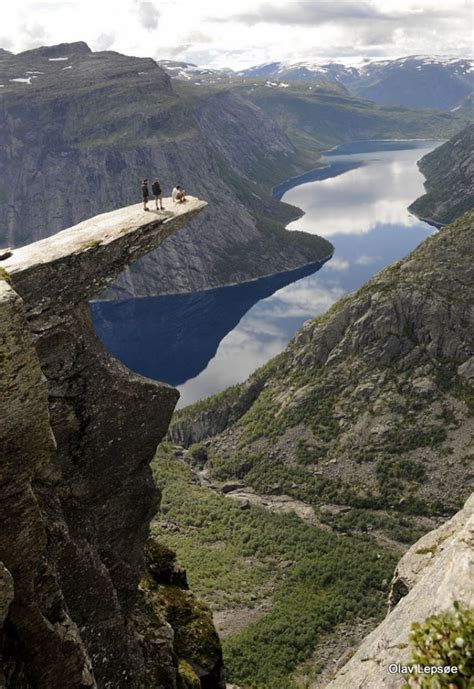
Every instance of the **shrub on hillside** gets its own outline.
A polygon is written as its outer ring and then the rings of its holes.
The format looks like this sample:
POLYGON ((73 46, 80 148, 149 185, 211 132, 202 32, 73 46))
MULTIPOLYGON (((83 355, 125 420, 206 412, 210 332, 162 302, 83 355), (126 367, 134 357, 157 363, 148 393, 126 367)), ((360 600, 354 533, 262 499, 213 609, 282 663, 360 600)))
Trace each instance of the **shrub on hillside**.
POLYGON ((405 685, 403 689, 471 689, 474 685, 474 612, 455 601, 453 610, 430 616, 422 623, 413 623, 410 638, 410 644, 413 649, 412 662, 424 666, 457 667, 458 673, 441 673, 411 677, 405 685))

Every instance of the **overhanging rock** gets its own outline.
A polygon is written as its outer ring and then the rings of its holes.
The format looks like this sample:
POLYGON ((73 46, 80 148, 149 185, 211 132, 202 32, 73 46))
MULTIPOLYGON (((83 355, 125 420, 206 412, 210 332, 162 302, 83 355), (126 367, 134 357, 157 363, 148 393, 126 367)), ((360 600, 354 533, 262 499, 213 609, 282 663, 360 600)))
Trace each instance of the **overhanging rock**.
POLYGON ((173 204, 169 199, 165 199, 165 211, 144 211, 142 205, 138 204, 99 215, 47 238, 15 250, 1 265, 11 276, 14 288, 25 301, 30 317, 42 316, 49 310, 57 313, 96 296, 122 272, 132 262, 158 248, 165 239, 174 234, 194 218, 207 204, 193 197, 189 197, 183 204, 173 204))
POLYGON ((0 400, 0 509, 3 525, 0 550, 10 637, 2 640, 3 665, 7 670, 2 678, 0 657, 0 684, 10 685, 18 677, 29 676, 37 689, 81 689, 99 687, 138 689, 144 686, 145 666, 141 646, 130 619, 143 566, 143 550, 150 523, 160 500, 149 467, 157 445, 165 433, 179 394, 173 387, 135 375, 108 354, 94 332, 87 301, 102 291, 129 263, 155 249, 196 215, 207 204, 191 197, 185 204, 175 206, 165 199, 165 212, 144 211, 140 204, 100 215, 48 238, 16 250, 0 264, 8 272, 11 284, 0 280, 0 378, 5 385, 0 400), (10 604, 9 577, 13 579, 15 597, 10 604))

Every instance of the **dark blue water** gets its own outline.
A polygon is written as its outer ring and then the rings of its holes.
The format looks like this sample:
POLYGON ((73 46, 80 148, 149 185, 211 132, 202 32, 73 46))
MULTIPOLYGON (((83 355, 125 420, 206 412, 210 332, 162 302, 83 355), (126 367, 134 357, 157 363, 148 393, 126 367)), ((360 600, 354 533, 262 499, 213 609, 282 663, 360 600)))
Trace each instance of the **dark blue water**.
POLYGON ((283 349, 303 322, 322 313, 342 295, 357 288, 384 266, 406 255, 435 230, 407 213, 407 206, 423 192, 423 180, 415 162, 441 141, 380 142, 360 142, 335 149, 327 154, 327 166, 286 182, 275 189, 275 195, 303 209, 306 215, 288 226, 289 231, 297 229, 327 237, 335 247, 335 256, 326 263, 236 286, 189 294, 133 299, 120 302, 97 302, 91 305, 96 331, 108 349, 127 366, 138 373, 178 386, 181 392, 180 406, 212 394, 246 378, 249 374, 283 349))

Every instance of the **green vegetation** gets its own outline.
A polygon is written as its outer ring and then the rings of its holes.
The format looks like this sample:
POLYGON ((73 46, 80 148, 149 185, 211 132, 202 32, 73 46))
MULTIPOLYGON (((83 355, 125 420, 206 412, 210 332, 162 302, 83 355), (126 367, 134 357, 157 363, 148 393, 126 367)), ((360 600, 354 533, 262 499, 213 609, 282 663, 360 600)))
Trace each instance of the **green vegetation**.
POLYGON ((432 675, 420 675, 411 678, 404 685, 404 689, 471 689, 474 685, 474 612, 455 601, 453 610, 430 616, 422 623, 413 623, 410 638, 410 645, 413 651, 412 662, 424 666, 458 667, 458 673, 445 672, 432 675))
POLYGON ((99 239, 95 240, 89 240, 85 242, 80 246, 81 250, 85 250, 91 248, 95 248, 101 245, 102 241, 99 239))
POLYGON ((443 113, 432 110, 413 110, 400 106, 379 106, 370 101, 350 95, 342 89, 334 88, 327 84, 311 85, 303 83, 292 83, 286 90, 268 88, 264 84, 250 89, 244 86, 239 89, 244 95, 272 116, 286 132, 298 150, 308 148, 314 157, 317 152, 343 141, 383 138, 447 137, 454 134, 467 124, 467 120, 462 117, 454 117, 449 113, 443 113))
POLYGON ((178 666, 178 672, 180 680, 182 684, 182 689, 201 689, 201 683, 198 677, 188 662, 180 659, 178 666))
MULTIPOLYGON (((424 466, 412 460, 379 459, 375 470, 378 490, 365 486, 359 486, 341 479, 335 479, 313 471, 313 466, 322 460, 310 452, 305 455, 305 461, 297 464, 286 464, 274 457, 268 456, 264 453, 250 453, 243 450, 237 451, 230 457, 221 457, 210 449, 209 474, 217 480, 223 481, 235 479, 242 480, 258 492, 265 494, 285 494, 309 504, 317 508, 321 503, 326 502, 349 506, 360 509, 377 510, 395 509, 408 515, 426 515, 450 512, 454 512, 459 506, 446 503, 427 502, 411 494, 411 488, 422 482, 425 472, 424 466)), ((394 538, 394 525, 387 521, 388 535, 394 538)), ((402 542, 410 542, 407 533, 403 527, 405 535, 402 542)), ((385 518, 381 518, 377 522, 380 527, 385 518)), ((302 452, 299 445, 297 455, 302 452)), ((323 453, 318 447, 317 452, 323 453)))
POLYGON ((11 277, 10 275, 6 269, 2 267, 0 267, 0 280, 2 280, 8 282, 10 285, 11 283, 11 277))
POLYGON ((296 446, 296 461, 302 465, 314 465, 327 456, 328 450, 327 446, 321 443, 315 444, 314 443, 310 444, 303 439, 299 439, 296 446))
MULTIPOLYGON (((168 579, 169 567, 175 565, 175 555, 165 546, 158 544, 152 546, 153 572, 149 568, 140 583, 140 589, 150 609, 146 616, 149 622, 145 631, 148 639, 153 638, 153 626, 160 628, 164 619, 170 624, 174 631, 173 649, 178 659, 179 689, 197 689, 201 686, 192 664, 199 666, 205 670, 212 671, 216 662, 223 658, 219 639, 214 627, 210 610, 203 602, 196 599, 193 594, 179 583, 161 583, 160 578, 165 575, 164 580, 168 579), (159 561, 161 556, 165 557, 163 567, 159 561)), ((178 575, 183 571, 177 564, 178 575)))
POLYGON ((344 533, 370 534, 377 531, 394 540, 401 543, 411 544, 420 538, 426 532, 425 528, 420 527, 416 519, 410 515, 395 512, 389 513, 365 509, 358 509, 354 508, 347 512, 336 514, 322 514, 321 520, 335 530, 344 533))
POLYGON ((288 689, 294 686, 291 676, 296 667, 310 657, 321 635, 331 632, 339 623, 359 618, 379 617, 384 613, 386 590, 397 558, 386 553, 366 538, 344 537, 321 530, 303 521, 294 514, 275 514, 258 507, 242 510, 237 502, 192 483, 191 469, 175 459, 172 446, 160 446, 153 466, 155 477, 163 494, 160 518, 170 525, 169 530, 155 522, 152 530, 166 544, 177 551, 179 559, 186 563, 191 589, 217 609, 254 608, 264 601, 270 602, 269 612, 252 623, 247 629, 224 640, 224 653, 231 680, 242 686, 263 689, 288 689))

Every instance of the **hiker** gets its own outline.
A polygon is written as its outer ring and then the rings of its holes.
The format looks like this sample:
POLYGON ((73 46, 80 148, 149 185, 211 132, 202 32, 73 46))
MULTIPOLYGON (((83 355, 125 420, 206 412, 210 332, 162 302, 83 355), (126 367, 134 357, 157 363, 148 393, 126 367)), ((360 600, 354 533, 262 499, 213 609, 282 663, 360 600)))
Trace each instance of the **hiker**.
POLYGON ((149 179, 145 178, 142 183, 142 188, 141 186, 142 191, 144 207, 144 210, 147 211, 149 210, 147 206, 148 201, 149 197, 148 180, 149 179))
POLYGON ((156 207, 157 210, 164 210, 164 209, 162 201, 162 192, 159 179, 157 178, 156 177, 152 185, 152 191, 155 199, 156 207))
POLYGON ((186 201, 185 194, 185 190, 181 188, 181 186, 180 185, 176 185, 173 189, 172 194, 172 200, 176 203, 181 203, 185 201, 186 201))

